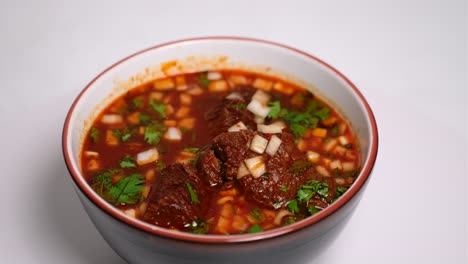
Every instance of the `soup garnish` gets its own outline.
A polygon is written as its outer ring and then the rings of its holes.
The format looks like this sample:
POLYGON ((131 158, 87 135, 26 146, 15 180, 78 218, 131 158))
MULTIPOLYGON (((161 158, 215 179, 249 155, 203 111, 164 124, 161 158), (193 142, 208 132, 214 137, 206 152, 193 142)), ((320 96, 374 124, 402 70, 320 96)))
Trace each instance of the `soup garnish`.
POLYGON ((81 163, 83 173, 92 188, 104 199, 128 215, 158 226, 198 234, 239 234, 260 232, 293 223, 319 212, 338 199, 354 181, 360 170, 359 145, 346 120, 328 105, 303 88, 275 78, 248 72, 225 70, 184 74, 157 80, 134 88, 108 106, 94 122, 83 145, 81 163))

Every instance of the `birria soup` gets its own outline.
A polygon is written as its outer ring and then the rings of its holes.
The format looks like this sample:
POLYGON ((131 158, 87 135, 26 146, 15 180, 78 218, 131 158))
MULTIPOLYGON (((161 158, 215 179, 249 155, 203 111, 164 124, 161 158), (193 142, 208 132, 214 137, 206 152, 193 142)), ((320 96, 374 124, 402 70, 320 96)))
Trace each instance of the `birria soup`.
POLYGON ((359 145, 346 120, 331 107, 305 89, 279 79, 243 71, 224 70, 184 74, 157 80, 134 88, 110 104, 95 120, 85 139, 82 151, 82 170, 91 187, 105 200, 130 216, 161 227, 198 234, 216 234, 221 235, 255 233, 294 223, 319 212, 337 200, 354 181, 360 170, 359 145))

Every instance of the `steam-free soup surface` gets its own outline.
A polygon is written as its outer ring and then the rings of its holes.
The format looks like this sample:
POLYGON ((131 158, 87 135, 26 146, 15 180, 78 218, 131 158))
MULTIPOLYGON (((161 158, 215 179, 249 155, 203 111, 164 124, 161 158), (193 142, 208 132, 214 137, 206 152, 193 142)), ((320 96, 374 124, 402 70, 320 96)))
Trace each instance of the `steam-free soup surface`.
POLYGON ((92 188, 107 201, 129 215, 155 225, 176 230, 201 234, 236 234, 260 232, 295 222, 320 212, 340 197, 354 181, 360 169, 358 144, 348 124, 336 111, 312 94, 297 86, 274 78, 246 72, 228 71, 216 71, 185 74, 158 80, 135 88, 109 105, 95 121, 85 141, 82 152, 82 170, 92 188))

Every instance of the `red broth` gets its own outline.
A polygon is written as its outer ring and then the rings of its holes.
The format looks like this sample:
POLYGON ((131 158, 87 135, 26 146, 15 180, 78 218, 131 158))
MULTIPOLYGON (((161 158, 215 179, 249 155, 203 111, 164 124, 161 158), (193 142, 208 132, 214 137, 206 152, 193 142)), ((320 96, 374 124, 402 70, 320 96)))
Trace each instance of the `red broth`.
POLYGON ((86 179, 96 192, 109 202, 130 216, 167 228, 200 234, 237 234, 258 232, 293 223, 316 213, 333 203, 354 181, 360 169, 359 145, 346 120, 332 108, 321 100, 302 88, 275 78, 242 71, 224 71, 190 73, 154 81, 134 88, 108 106, 94 122, 83 145, 81 165, 86 179))

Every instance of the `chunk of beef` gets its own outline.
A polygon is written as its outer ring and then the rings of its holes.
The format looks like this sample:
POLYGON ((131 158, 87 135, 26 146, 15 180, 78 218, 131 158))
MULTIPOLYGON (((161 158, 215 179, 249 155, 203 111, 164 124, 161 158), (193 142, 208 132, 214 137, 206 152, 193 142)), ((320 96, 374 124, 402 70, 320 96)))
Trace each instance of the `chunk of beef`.
POLYGON ((231 180, 236 178, 240 164, 248 156, 249 152, 249 144, 254 135, 250 130, 242 130, 238 132, 228 132, 222 133, 213 139, 212 148, 215 154, 224 165, 225 170, 225 174, 224 176, 226 180, 231 180))
POLYGON ((253 88, 244 87, 236 90, 229 96, 225 98, 216 106, 205 114, 205 118, 208 122, 208 130, 211 136, 216 136, 228 130, 232 126, 240 121, 242 121, 249 129, 256 130, 256 124, 254 115, 246 109, 246 106, 249 102, 255 89, 253 88))
POLYGON ((211 186, 217 186, 223 183, 223 174, 222 169, 223 169, 221 161, 216 157, 214 152, 212 149, 208 149, 201 152, 197 161, 196 166, 200 176, 205 182, 211 186))
MULTIPOLYGON (((307 181, 307 177, 304 172, 311 166, 306 167, 300 174, 290 170, 291 166, 296 162, 300 161, 304 158, 304 154, 299 151, 294 141, 294 137, 290 133, 284 132, 280 134, 275 134, 283 141, 275 155, 271 156, 264 154, 263 159, 266 165, 266 175, 255 178, 251 175, 243 176, 239 181, 240 185, 247 199, 254 201, 263 206, 269 207, 273 207, 273 204, 285 202, 295 198, 298 188, 307 181)), ((261 135, 269 139, 272 135, 261 135)))
POLYGON ((160 226, 168 228, 173 228, 182 229, 184 225, 196 220, 202 219, 208 206, 209 200, 208 193, 202 182, 189 166, 177 163, 163 169, 160 175, 155 182, 148 200, 149 202, 147 209, 143 217, 144 221, 160 226), (191 187, 198 199, 198 202, 192 199, 189 189, 191 187))

